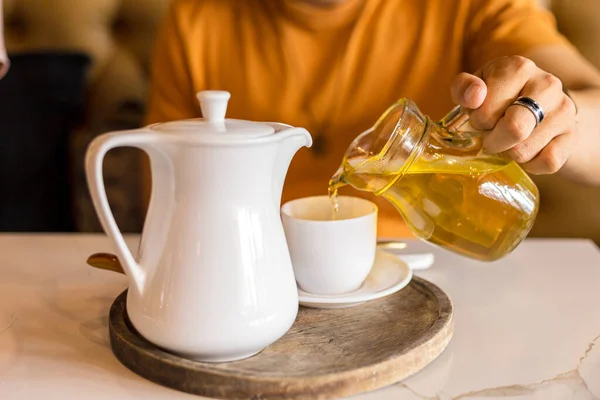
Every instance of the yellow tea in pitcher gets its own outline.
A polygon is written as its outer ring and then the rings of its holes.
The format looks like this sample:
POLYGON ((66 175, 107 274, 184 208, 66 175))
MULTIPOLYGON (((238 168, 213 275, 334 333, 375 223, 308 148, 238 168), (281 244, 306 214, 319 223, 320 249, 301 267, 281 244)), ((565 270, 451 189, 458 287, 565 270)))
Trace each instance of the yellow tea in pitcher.
POLYGON ((537 188, 517 164, 498 158, 458 157, 435 146, 435 153, 425 151, 421 157, 406 168, 381 170, 377 163, 378 170, 369 170, 369 164, 356 168, 363 160, 344 160, 342 171, 330 181, 330 194, 333 203, 338 188, 347 185, 385 197, 397 208, 413 232, 419 237, 448 249, 476 259, 488 261, 495 260, 512 251, 529 231, 534 221, 538 203, 537 196, 527 196, 528 192, 537 194, 537 188))
POLYGON ((471 130, 467 123, 469 115, 457 107, 438 123, 423 115, 411 100, 401 99, 386 110, 372 128, 357 136, 349 147, 338 171, 329 183, 329 193, 335 209, 337 190, 346 185, 384 197, 394 205, 416 236, 447 249, 471 258, 487 261, 492 261, 507 255, 522 241, 532 228, 539 207, 539 193, 534 183, 518 164, 499 156, 486 154, 483 150, 484 133, 471 130))

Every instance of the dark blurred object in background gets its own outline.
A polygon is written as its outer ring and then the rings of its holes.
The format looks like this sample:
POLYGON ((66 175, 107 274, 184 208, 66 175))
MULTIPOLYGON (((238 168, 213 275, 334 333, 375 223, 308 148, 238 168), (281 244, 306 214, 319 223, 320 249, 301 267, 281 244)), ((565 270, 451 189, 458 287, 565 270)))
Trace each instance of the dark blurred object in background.
POLYGON ((0 82, 0 231, 63 231, 75 231, 70 185, 69 146, 70 136, 82 119, 87 69, 90 63, 89 56, 79 53, 46 52, 42 53, 23 53, 10 55, 11 67, 9 72, 0 82))

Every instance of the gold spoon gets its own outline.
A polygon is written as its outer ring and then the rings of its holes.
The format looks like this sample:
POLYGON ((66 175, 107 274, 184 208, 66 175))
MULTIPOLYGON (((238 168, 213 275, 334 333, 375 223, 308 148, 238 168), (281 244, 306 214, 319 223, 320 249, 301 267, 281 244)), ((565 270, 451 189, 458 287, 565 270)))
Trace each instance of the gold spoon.
POLYGON ((407 248, 407 244, 406 242, 390 240, 381 240, 377 242, 377 248, 381 249, 402 250, 407 248))
POLYGON ((124 273, 123 269, 116 255, 108 253, 95 253, 88 257, 87 262, 90 266, 100 269, 107 270, 120 273, 124 273))
MULTIPOLYGON (((116 255, 108 253, 95 253, 88 257, 87 262, 90 266, 100 269, 107 270, 124 274, 121 264, 116 255)), ((389 240, 391 241, 378 241, 377 247, 381 249, 390 249, 399 250, 404 249, 408 246, 405 242, 397 241, 389 240)))

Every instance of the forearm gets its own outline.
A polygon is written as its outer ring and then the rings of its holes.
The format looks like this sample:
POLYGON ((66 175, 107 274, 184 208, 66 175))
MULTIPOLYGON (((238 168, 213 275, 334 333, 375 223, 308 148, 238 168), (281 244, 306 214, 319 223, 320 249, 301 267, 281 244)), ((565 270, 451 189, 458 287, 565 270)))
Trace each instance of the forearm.
POLYGON ((592 185, 600 185, 600 125, 598 117, 600 114, 600 88, 592 88, 574 91, 570 91, 569 94, 575 103, 578 110, 577 125, 577 139, 574 144, 570 158, 565 165, 559 172, 563 176, 569 179, 580 183, 592 185))

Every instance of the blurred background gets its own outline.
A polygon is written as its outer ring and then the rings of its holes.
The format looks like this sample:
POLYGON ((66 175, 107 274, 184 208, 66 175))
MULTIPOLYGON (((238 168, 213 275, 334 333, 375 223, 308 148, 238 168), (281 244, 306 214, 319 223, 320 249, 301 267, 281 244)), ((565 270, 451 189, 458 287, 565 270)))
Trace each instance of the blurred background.
MULTIPOLYGON (((0 84, 0 231, 21 232, 101 232, 100 227, 88 195, 83 166, 86 147, 93 137, 109 131, 139 127, 143 120, 148 89, 149 58, 155 33, 171 0, 4 0, 5 39, 12 67, 0 84)), ((591 238, 600 244, 600 188, 584 187, 549 176, 534 178, 541 191, 542 205, 532 236, 591 238)), ((124 232, 141 232, 145 211, 142 207, 139 169, 141 153, 133 149, 113 150, 106 158, 104 169, 106 188, 116 220, 124 232)), ((540 2, 555 14, 560 29, 590 61, 600 68, 600 0, 554 0, 540 2)))

